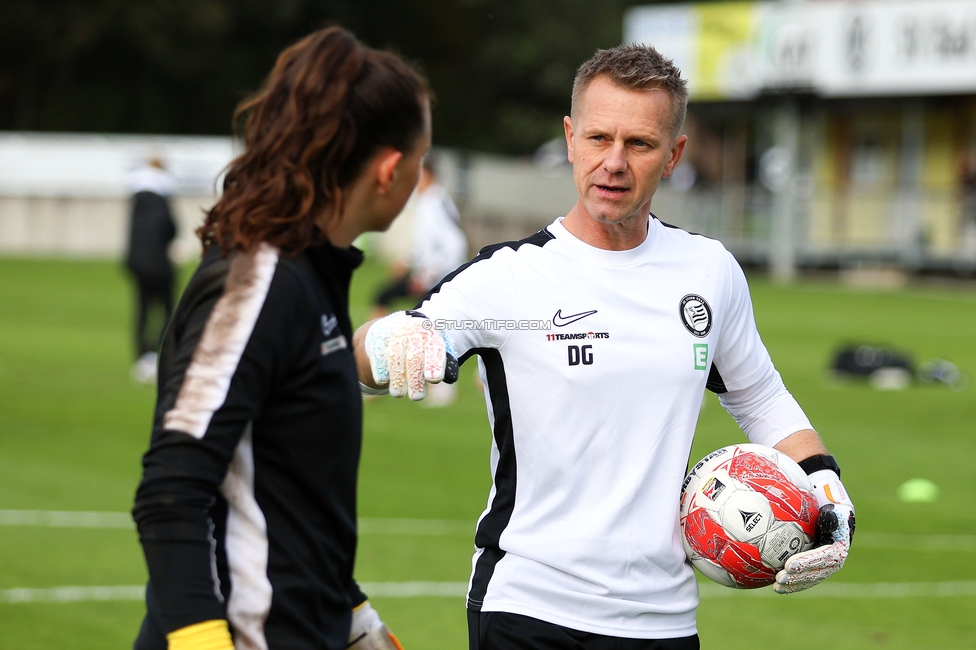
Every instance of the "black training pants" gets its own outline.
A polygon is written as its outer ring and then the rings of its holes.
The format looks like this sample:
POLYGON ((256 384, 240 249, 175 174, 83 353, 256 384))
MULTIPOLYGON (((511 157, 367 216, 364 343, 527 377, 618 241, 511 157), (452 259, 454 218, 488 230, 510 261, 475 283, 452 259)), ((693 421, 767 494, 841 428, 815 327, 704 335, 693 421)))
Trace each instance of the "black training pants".
POLYGON ((151 275, 134 274, 137 287, 136 317, 134 339, 137 358, 148 352, 154 352, 158 351, 165 328, 168 323, 173 311, 173 273, 151 275), (149 313, 155 306, 162 310, 162 315, 157 327, 150 328, 149 313))
POLYGON ((526 616, 504 612, 481 612, 468 609, 469 650, 698 650, 700 646, 698 635, 669 639, 633 639, 609 636, 574 630, 526 616))

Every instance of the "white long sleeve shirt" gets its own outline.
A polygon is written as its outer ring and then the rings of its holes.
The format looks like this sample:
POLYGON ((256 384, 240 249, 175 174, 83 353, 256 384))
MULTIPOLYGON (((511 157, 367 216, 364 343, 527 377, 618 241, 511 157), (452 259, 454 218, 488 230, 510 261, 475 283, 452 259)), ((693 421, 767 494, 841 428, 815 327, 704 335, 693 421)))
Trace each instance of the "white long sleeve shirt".
POLYGON ((479 520, 468 599, 469 608, 522 614, 583 631, 633 638, 675 638, 696 633, 697 584, 679 539, 679 498, 705 386, 728 395, 751 441, 771 446, 810 423, 784 387, 757 332, 746 280, 736 261, 719 242, 667 226, 652 217, 646 241, 630 251, 609 251, 591 247, 568 232, 558 220, 526 240, 490 247, 446 279, 419 309, 452 336, 462 361, 478 354, 493 435, 490 463, 493 480, 487 506, 479 520))

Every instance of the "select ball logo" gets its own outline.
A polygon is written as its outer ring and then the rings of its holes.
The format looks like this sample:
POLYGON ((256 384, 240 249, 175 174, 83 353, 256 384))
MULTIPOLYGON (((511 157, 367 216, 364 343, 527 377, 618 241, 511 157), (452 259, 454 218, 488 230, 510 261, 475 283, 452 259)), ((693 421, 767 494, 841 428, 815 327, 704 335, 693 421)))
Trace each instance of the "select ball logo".
POLYGON ((743 526, 746 532, 751 532, 762 519, 762 514, 758 512, 746 512, 739 509, 739 513, 743 521, 743 526))
POLYGON ((693 335, 700 338, 707 336, 710 331, 712 324, 712 313, 710 307, 703 297, 694 294, 690 294, 683 297, 679 306, 679 312, 683 323, 687 330, 693 335))

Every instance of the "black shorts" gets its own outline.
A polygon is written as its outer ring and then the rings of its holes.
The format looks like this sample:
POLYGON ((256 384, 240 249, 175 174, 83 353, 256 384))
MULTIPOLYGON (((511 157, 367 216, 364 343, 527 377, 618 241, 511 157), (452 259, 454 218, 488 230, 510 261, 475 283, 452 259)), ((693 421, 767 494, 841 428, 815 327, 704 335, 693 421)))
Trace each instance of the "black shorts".
POLYGON ((698 635, 668 639, 634 639, 610 636, 574 630, 526 616, 504 612, 481 612, 468 609, 469 650, 699 650, 700 646, 698 635))

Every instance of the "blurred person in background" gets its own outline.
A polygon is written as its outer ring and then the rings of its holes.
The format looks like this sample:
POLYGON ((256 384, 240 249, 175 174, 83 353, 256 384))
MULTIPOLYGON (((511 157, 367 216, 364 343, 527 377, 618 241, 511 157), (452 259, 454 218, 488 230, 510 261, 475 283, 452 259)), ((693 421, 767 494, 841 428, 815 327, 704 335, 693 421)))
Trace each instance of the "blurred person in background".
POLYGON ((408 207, 412 209, 411 253, 409 269, 399 269, 392 281, 376 293, 374 318, 389 313, 389 306, 393 301, 403 298, 420 299, 446 275, 467 260, 467 240, 460 226, 460 215, 451 197, 438 181, 438 176, 433 162, 428 155, 424 160, 420 181, 408 207))
POLYGON ((260 92, 237 108, 235 123, 242 117, 245 151, 228 166, 222 195, 198 231, 205 253, 177 308, 161 349, 159 392, 152 435, 133 511, 148 567, 147 612, 135 643, 136 650, 240 649, 389 650, 400 647, 352 578, 357 541, 356 490, 362 435, 362 400, 352 348, 348 300, 350 279, 363 254, 351 244, 362 232, 386 230, 417 186, 422 158, 430 146, 430 99, 425 80, 395 55, 366 47, 340 27, 315 32, 282 52, 260 92))
POLYGON ((133 277, 136 287, 136 311, 134 339, 137 360, 132 369, 132 376, 139 382, 152 383, 156 380, 157 354, 164 330, 171 316, 173 308, 174 268, 167 251, 177 232, 169 201, 176 185, 159 158, 151 158, 142 166, 134 170, 128 177, 129 190, 132 194, 126 264, 133 277))

